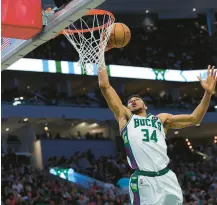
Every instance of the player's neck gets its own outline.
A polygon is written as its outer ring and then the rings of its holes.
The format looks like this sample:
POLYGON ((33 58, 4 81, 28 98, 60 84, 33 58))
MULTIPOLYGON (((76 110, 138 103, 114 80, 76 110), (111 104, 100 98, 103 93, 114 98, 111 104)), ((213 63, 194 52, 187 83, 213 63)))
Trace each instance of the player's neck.
POLYGON ((147 113, 145 112, 141 112, 143 113, 141 113, 136 114, 143 117, 147 117, 147 113))
POLYGON ((144 117, 147 117, 147 115, 146 111, 140 111, 132 113, 133 114, 144 117))

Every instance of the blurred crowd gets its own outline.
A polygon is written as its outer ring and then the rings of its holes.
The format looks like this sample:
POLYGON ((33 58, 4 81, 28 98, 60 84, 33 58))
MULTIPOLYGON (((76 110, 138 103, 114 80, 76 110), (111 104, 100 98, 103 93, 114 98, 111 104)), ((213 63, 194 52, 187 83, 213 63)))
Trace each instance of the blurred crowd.
POLYGON ((15 154, 11 153, 2 157, 3 161, 2 166, 2 191, 1 204, 4 205, 97 205, 130 205, 128 195, 119 191, 119 189, 114 186, 110 189, 93 184, 87 189, 71 182, 57 178, 52 176, 45 170, 40 171, 35 169, 31 166, 29 161, 25 163, 19 161, 15 154))
MULTIPOLYGON (((98 87, 94 92, 85 94, 77 94, 71 97, 65 92, 59 92, 53 87, 49 87, 43 88, 36 91, 27 89, 21 90, 17 88, 7 89, 2 89, 2 103, 13 103, 13 105, 19 105, 21 104, 26 105, 30 104, 39 105, 65 106, 80 107, 109 108, 98 87), (18 96, 22 96, 21 100, 18 96)), ((139 93, 146 101, 150 107, 157 108, 169 108, 184 109, 193 110, 200 102, 203 96, 199 94, 195 91, 194 96, 190 94, 186 93, 176 93, 175 96, 165 90, 160 92, 154 92, 150 89, 145 89, 144 92, 139 93)), ((214 94, 211 100, 209 109, 207 110, 210 112, 214 112, 217 104, 217 94, 214 94)), ((124 93, 118 93, 122 101, 125 103, 127 99, 130 94, 126 92, 124 93)))
MULTIPOLYGON (((129 195, 118 186, 118 181, 122 178, 129 178, 132 172, 128 165, 124 155, 119 153, 117 157, 107 157, 103 156, 96 160, 90 149, 86 152, 82 153, 76 152, 68 159, 64 156, 60 157, 51 157, 47 162, 44 170, 37 170, 32 166, 30 157, 24 156, 18 156, 12 152, 2 156, 2 205, 27 205, 31 204, 36 205, 130 205, 129 195), (49 174, 48 171, 50 167, 72 168, 79 173, 90 176, 105 183, 105 187, 95 182, 90 185, 88 189, 74 183, 56 177, 49 174)), ((170 167, 176 174, 183 191, 184 199, 184 205, 217 205, 217 144, 207 146, 203 145, 195 146, 194 152, 190 151, 184 139, 172 139, 168 141, 168 153, 171 160, 170 167), (206 159, 197 153, 201 152, 205 153, 206 159)))
POLYGON ((71 158, 67 158, 63 156, 61 157, 53 157, 49 158, 47 163, 47 167, 63 167, 67 168, 71 167, 72 168, 76 171, 87 175, 97 179, 106 183, 112 183, 112 184, 116 185, 119 179, 125 177, 130 177, 132 171, 131 170, 127 163, 127 162, 126 158, 121 155, 114 158, 115 157, 109 156, 103 156, 98 159, 95 159, 94 155, 92 154, 91 150, 87 150, 89 151, 83 153, 75 152, 71 158))
POLYGON ((156 25, 149 25, 136 27, 131 29, 132 35, 132 39, 127 47, 119 50, 117 49, 108 53, 107 59, 109 64, 127 65, 149 67, 153 68, 172 69, 184 70, 193 69, 204 69, 209 63, 217 64, 217 59, 215 53, 217 52, 214 46, 216 44, 213 39, 209 37, 205 27, 202 29, 195 20, 189 19, 184 20, 162 20, 157 22, 156 25))
POLYGON ((171 160, 170 167, 177 175, 178 180, 182 188, 185 201, 185 205, 213 205, 217 204, 217 165, 216 167, 217 161, 217 145, 215 144, 209 145, 205 145, 201 144, 194 147, 194 152, 191 151, 187 145, 186 147, 186 142, 181 139, 171 139, 171 140, 168 146, 168 154, 171 160), (201 155, 202 152, 205 155, 201 155))
MULTIPOLYGON (((154 22, 149 25, 145 24, 142 22, 134 22, 134 26, 129 25, 131 30, 131 41, 125 48, 119 49, 113 49, 109 51, 106 57, 108 64, 126 65, 135 66, 141 66, 154 68, 173 69, 204 69, 209 64, 217 65, 217 58, 215 54, 217 52, 216 47, 216 40, 208 36, 206 25, 206 21, 204 15, 197 18, 199 19, 165 20, 161 20, 154 22)), ((78 54, 72 46, 62 34, 56 38, 41 46, 30 53, 25 57, 29 58, 48 59, 70 61, 78 61, 78 54)), ((128 24, 126 19, 126 23, 123 17, 122 22, 128 24)))
POLYGON ((78 130, 77 135, 70 134, 66 136, 62 136, 60 133, 56 133, 56 135, 54 135, 48 130, 44 130, 44 132, 40 134, 36 135, 37 139, 54 139, 71 140, 110 140, 109 138, 104 136, 103 133, 103 132, 93 133, 87 132, 86 134, 82 134, 78 130))

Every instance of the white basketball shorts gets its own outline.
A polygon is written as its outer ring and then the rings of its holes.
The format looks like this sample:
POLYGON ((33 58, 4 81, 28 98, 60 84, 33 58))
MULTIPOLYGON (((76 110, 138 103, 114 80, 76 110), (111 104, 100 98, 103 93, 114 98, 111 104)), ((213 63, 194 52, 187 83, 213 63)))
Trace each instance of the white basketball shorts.
POLYGON ((149 172, 135 171, 132 175, 130 179, 130 183, 129 188, 131 203, 133 205, 182 205, 183 201, 183 198, 182 191, 179 184, 176 176, 174 172, 166 168, 166 173, 161 174, 163 173, 158 172, 157 175, 159 176, 151 176, 148 174, 149 172))

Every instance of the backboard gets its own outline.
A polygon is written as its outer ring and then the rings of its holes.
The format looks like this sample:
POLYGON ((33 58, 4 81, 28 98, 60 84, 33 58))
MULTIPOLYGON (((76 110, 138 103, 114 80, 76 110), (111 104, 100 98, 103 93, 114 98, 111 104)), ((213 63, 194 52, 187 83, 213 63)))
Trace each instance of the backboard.
POLYGON ((1 40, 2 44, 1 51, 2 51, 1 56, 1 70, 4 70, 12 64, 36 48, 49 40, 53 38, 61 31, 70 24, 78 19, 87 13, 91 9, 95 8, 104 2, 106 0, 72 0, 71 2, 63 6, 60 10, 47 16, 46 24, 42 31, 31 39, 27 40, 4 38, 3 35, 1 40))

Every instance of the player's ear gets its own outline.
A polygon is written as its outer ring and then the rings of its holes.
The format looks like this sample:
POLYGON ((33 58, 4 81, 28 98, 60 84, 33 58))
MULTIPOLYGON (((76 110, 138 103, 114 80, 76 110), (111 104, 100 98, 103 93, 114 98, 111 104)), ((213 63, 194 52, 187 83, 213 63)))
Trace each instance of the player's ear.
POLYGON ((144 103, 144 107, 147 111, 148 108, 144 103))

